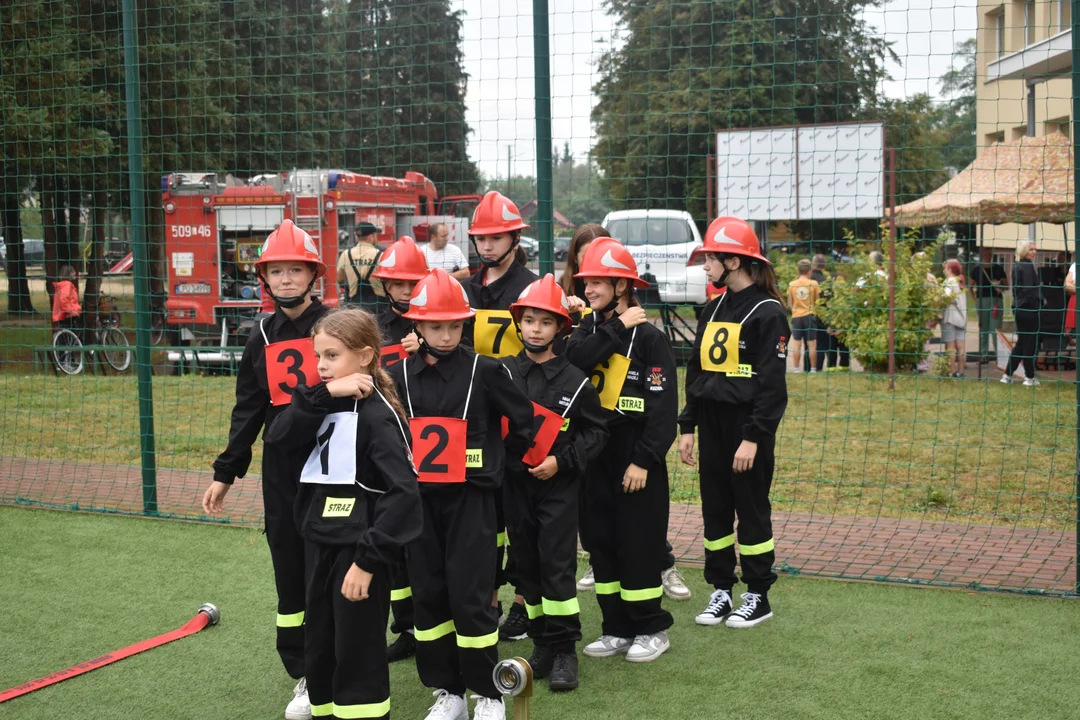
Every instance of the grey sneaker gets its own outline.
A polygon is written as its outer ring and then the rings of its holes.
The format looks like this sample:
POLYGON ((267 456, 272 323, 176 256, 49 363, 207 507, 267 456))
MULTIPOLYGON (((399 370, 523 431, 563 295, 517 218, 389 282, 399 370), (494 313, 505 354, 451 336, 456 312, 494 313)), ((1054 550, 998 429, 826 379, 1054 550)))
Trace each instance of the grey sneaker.
POLYGON ((662 582, 665 595, 673 600, 680 601, 689 600, 691 597, 691 592, 685 583, 677 567, 673 566, 662 572, 662 582))
POLYGON ((584 576, 579 580, 577 582, 576 586, 578 591, 586 592, 595 590, 595 580, 592 566, 589 566, 584 576))
POLYGON ((652 661, 656 659, 670 648, 670 644, 667 631, 662 631, 655 634, 638 636, 634 639, 633 644, 627 652, 626 661, 641 663, 652 661))
POLYGON ((631 638, 622 638, 608 635, 604 635, 597 640, 585 647, 583 651, 586 656, 597 658, 611 657, 619 654, 628 652, 633 642, 631 638))

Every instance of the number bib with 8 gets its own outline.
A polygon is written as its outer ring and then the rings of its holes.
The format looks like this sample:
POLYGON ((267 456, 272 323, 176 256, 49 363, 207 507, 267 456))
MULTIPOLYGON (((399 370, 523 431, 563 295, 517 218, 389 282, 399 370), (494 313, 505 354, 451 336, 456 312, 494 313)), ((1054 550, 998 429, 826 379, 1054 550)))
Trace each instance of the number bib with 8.
POLYGON ((742 326, 761 305, 768 303, 780 304, 774 299, 764 300, 755 305, 739 323, 714 321, 715 316, 720 306, 727 297, 726 293, 718 303, 705 327, 699 358, 701 367, 703 371, 725 373, 728 377, 751 378, 753 374, 752 365, 740 363, 740 341, 742 326))
POLYGON ((476 311, 473 339, 475 351, 480 354, 496 358, 503 357, 516 356, 523 348, 516 331, 513 319, 508 310, 488 310, 482 309, 476 311))

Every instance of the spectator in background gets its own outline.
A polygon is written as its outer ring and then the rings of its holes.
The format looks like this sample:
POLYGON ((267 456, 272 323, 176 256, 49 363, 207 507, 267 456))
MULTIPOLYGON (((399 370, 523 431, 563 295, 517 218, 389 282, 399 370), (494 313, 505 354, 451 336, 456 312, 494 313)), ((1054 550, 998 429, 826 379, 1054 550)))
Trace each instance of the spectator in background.
POLYGON ((1017 332, 1017 341, 1011 353, 1001 382, 1007 384, 1012 381, 1012 376, 1022 362, 1025 374, 1024 386, 1034 386, 1039 384, 1035 377, 1035 359, 1038 349, 1038 338, 1040 326, 1040 313, 1042 306, 1040 279, 1034 261, 1037 255, 1036 242, 1028 240, 1020 243, 1016 252, 1016 260, 1012 272, 1013 306, 1017 332))
MULTIPOLYGON (((830 343, 826 352, 826 371, 841 372, 850 371, 850 349, 839 339, 839 331, 834 328, 828 328, 827 333, 829 337, 830 343)), ((837 268, 830 283, 822 287, 821 296, 827 308, 835 296, 835 288, 847 282, 842 268, 837 268)))
POLYGON ((944 290, 946 297, 951 299, 951 303, 945 308, 942 319, 942 339, 950 358, 950 377, 962 378, 966 359, 967 300, 962 266, 956 258, 944 262, 945 281, 944 290))
POLYGON ((811 260, 803 259, 797 262, 799 277, 789 283, 787 290, 787 300, 792 313, 791 334, 791 353, 794 372, 802 372, 802 349, 805 342, 808 350, 810 373, 817 373, 816 356, 817 352, 816 329, 816 321, 814 311, 820 292, 819 284, 810 278, 811 268, 811 260))
POLYGON ((53 290, 52 320, 55 327, 64 327, 77 330, 81 316, 81 308, 77 286, 77 273, 71 265, 64 264, 60 269, 58 279, 54 282, 53 290))
MULTIPOLYGON (((815 314, 813 318, 814 327, 811 332, 811 337, 816 340, 817 347, 816 362, 815 370, 819 372, 824 369, 827 355, 831 340, 824 322, 815 314)), ((825 272, 827 261, 826 255, 816 253, 811 260, 811 267, 810 278, 818 283, 821 293, 828 282, 828 278, 825 272)), ((804 368, 810 370, 810 360, 808 352, 804 368)))
POLYGON ((429 242, 421 246, 420 249, 426 260, 429 269, 440 268, 459 281, 463 281, 469 278, 470 274, 468 260, 462 250, 455 245, 449 245, 449 228, 443 223, 436 223, 431 226, 429 233, 429 242))
POLYGON ((856 283, 856 287, 861 289, 869 282, 872 277, 876 277, 887 281, 889 277, 883 266, 884 264, 884 256, 882 252, 878 251, 871 251, 868 256, 869 262, 873 264, 875 268, 873 272, 863 276, 856 283))
POLYGON ((971 290, 976 300, 976 306, 979 329, 979 351, 980 363, 984 363, 997 356, 997 331, 1002 327, 1003 309, 1003 290, 1007 285, 1007 276, 1001 265, 992 262, 992 251, 985 248, 982 252, 982 262, 974 267, 971 272, 972 285, 971 290), (992 344, 993 352, 989 351, 992 344))
POLYGON ((1075 332, 1076 326, 1075 310, 1076 304, 1076 263, 1072 263, 1067 273, 1063 284, 1064 290, 1068 298, 1066 309, 1065 326, 1065 330, 1067 334, 1071 334, 1075 332))
POLYGON ((379 296, 384 295, 380 280, 370 277, 382 253, 376 243, 378 228, 371 223, 361 222, 355 227, 355 246, 341 253, 336 264, 337 283, 344 287, 344 297, 348 303, 363 305, 372 308, 376 305, 379 296))
POLYGON ((596 223, 586 223, 577 228, 572 237, 568 250, 566 265, 560 280, 560 284, 567 296, 571 313, 579 313, 588 305, 584 299, 584 280, 579 278, 575 279, 574 275, 579 272, 581 262, 588 247, 594 240, 600 238, 611 237, 607 230, 601 225, 596 223))

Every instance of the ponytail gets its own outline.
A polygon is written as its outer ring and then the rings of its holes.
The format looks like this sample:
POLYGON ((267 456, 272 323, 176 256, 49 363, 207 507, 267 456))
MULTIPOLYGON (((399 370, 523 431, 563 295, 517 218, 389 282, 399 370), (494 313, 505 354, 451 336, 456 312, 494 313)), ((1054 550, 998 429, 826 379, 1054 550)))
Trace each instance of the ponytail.
POLYGON ((409 421, 394 384, 386 370, 381 366, 376 358, 375 365, 371 373, 373 377, 375 387, 383 396, 404 424, 407 425, 409 421))
POLYGON ((753 261, 749 263, 747 270, 755 287, 769 295, 776 300, 786 309, 787 305, 783 297, 778 288, 775 274, 771 265, 757 261, 753 261))

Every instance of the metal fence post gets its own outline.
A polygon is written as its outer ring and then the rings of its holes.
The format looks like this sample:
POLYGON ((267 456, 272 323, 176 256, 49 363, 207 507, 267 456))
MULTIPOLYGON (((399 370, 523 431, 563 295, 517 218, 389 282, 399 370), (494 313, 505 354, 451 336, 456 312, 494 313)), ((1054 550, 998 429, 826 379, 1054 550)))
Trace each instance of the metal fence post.
MULTIPOLYGON (((1077 162, 1077 156, 1080 151, 1080 96, 1077 91, 1080 87, 1080 0, 1072 0, 1072 119, 1072 146, 1074 181, 1074 213, 1073 260, 1077 261, 1077 253, 1080 246, 1077 236, 1077 229, 1080 229, 1080 171, 1080 166, 1077 162)), ((1075 494, 1074 500, 1076 505, 1076 529, 1077 533, 1075 570, 1075 592, 1080 595, 1080 361, 1076 366, 1077 381, 1075 386, 1077 397, 1076 409, 1077 427, 1076 473, 1075 494)), ((1075 309, 1076 317, 1080 319, 1080 305, 1075 309)))
POLYGON ((540 276, 554 272, 553 241, 553 197, 551 119, 549 18, 547 0, 533 0, 536 152, 537 166, 537 209, 535 220, 540 256, 540 276))
POLYGON ((150 354, 151 338, 151 312, 149 292, 149 261, 146 243, 141 105, 136 8, 134 0, 122 0, 128 170, 131 222, 131 242, 134 264, 134 287, 136 306, 136 343, 135 352, 138 394, 143 512, 149 514, 157 514, 156 460, 154 442, 154 409, 152 393, 152 371, 150 354))

